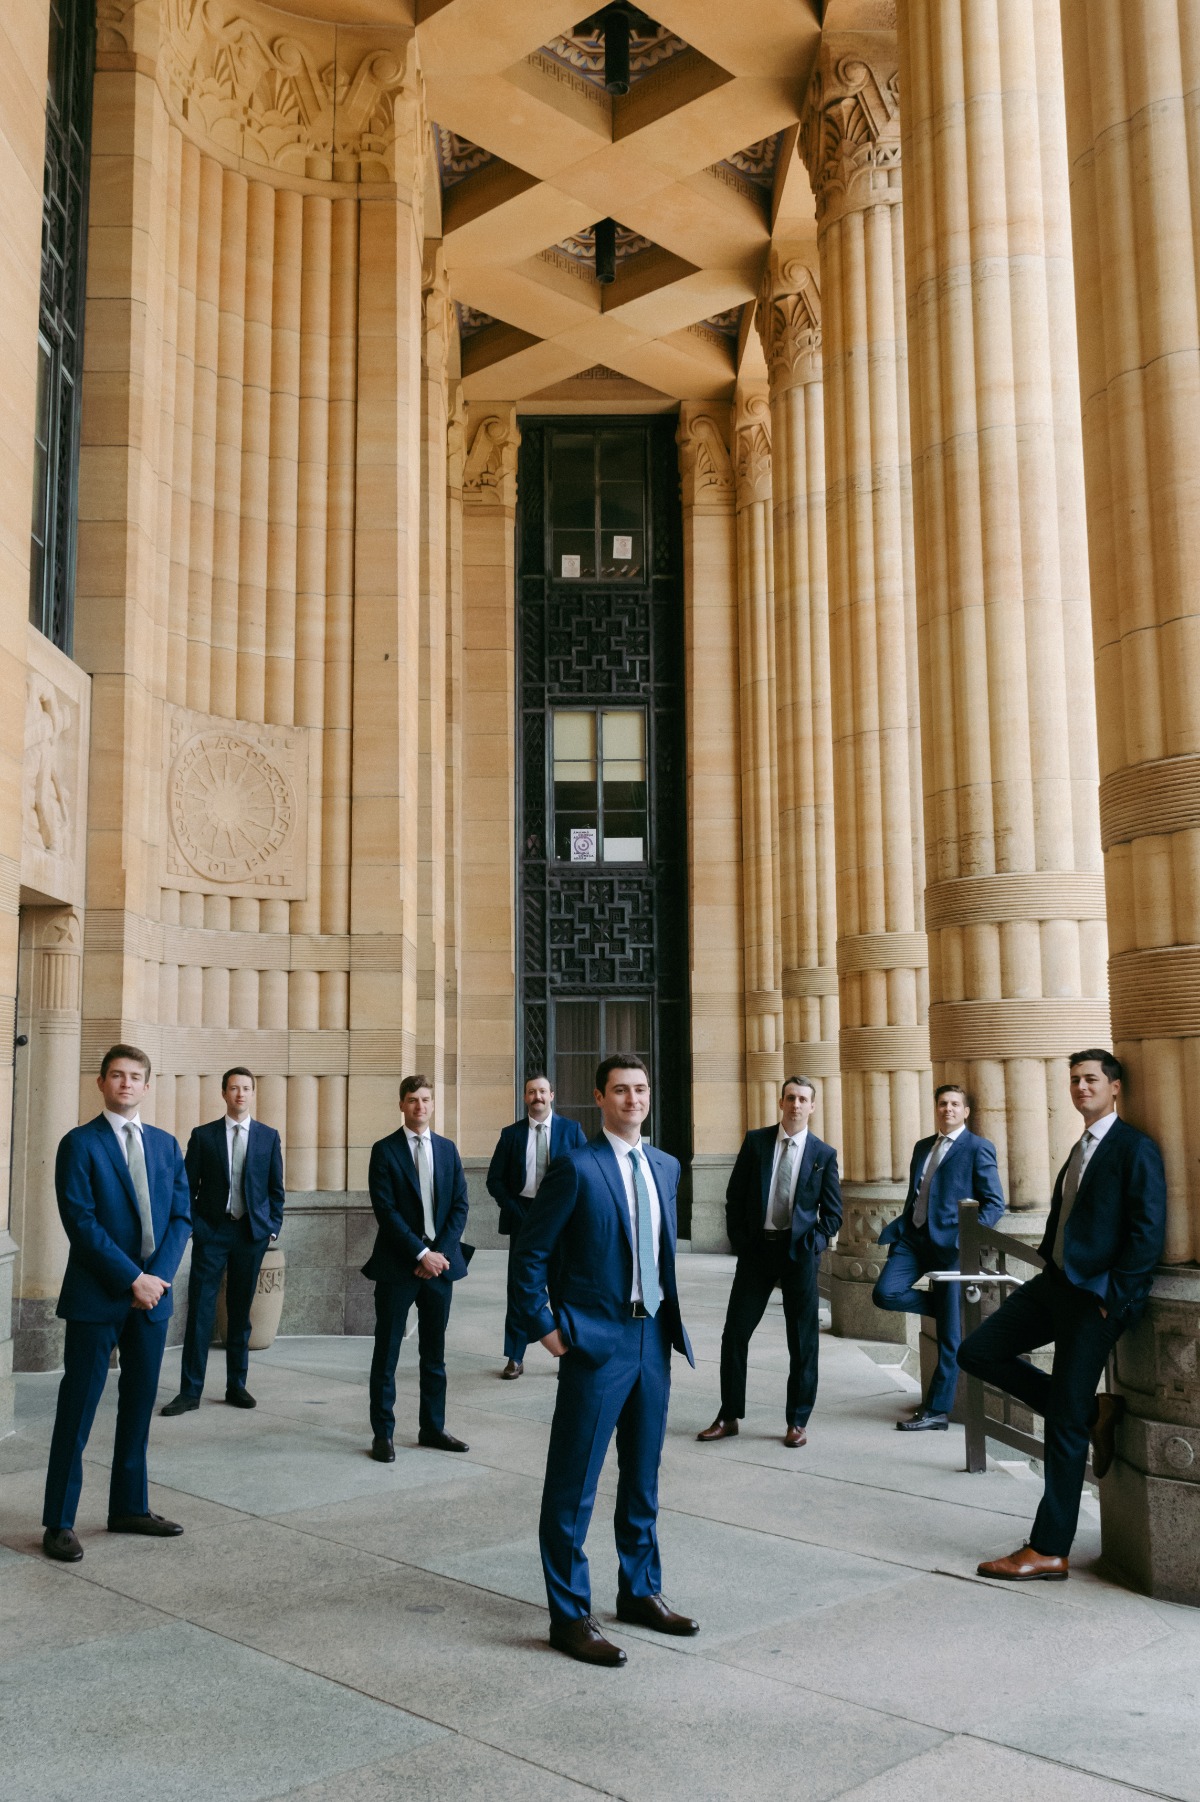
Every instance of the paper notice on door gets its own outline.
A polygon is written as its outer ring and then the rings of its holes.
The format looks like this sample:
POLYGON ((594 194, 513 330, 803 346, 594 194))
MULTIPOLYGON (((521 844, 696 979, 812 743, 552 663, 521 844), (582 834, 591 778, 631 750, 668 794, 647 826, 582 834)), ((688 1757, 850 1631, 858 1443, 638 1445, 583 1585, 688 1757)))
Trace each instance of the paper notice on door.
POLYGON ((613 547, 612 551, 613 559, 618 561, 631 559, 633 554, 631 535, 615 535, 613 539, 613 547))
POLYGON ((581 574, 581 557, 577 555, 563 555, 561 561, 561 577, 566 578, 579 578, 581 574))

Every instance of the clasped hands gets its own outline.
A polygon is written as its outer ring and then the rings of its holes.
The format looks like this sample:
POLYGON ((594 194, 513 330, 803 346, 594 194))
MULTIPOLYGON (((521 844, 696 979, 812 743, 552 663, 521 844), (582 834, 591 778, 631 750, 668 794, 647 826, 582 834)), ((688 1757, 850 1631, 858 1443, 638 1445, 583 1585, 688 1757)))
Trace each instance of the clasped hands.
POLYGON ((432 1250, 427 1250, 425 1254, 415 1262, 414 1273, 417 1277, 427 1280, 438 1276, 449 1268, 449 1260, 442 1254, 432 1250))

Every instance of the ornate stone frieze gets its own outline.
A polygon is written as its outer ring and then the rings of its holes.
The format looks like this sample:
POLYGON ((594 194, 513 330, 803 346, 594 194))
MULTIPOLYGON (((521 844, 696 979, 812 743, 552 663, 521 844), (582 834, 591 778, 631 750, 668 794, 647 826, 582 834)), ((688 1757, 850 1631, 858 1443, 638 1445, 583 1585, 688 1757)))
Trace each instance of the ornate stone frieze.
POLYGON ((44 900, 82 904, 84 897, 84 833, 87 781, 89 677, 30 626, 27 653, 21 887, 44 900))
POLYGON ((681 407, 677 436, 684 506, 695 508, 722 511, 732 508, 734 501, 734 471, 723 430, 716 417, 701 404, 684 403, 681 407))
POLYGON ((757 316, 757 324, 769 371, 772 393, 822 379, 822 342, 820 293, 816 275, 805 259, 773 256, 761 288, 757 316))
POLYGON ((811 80, 800 135, 801 152, 812 183, 819 226, 824 227, 845 214, 874 205, 899 203, 901 146, 899 108, 899 76, 895 37, 889 32, 837 38, 825 46, 811 80))
POLYGON ((167 716, 167 818, 165 888, 271 899, 301 899, 305 897, 308 793, 308 735, 303 729, 261 726, 171 708, 167 716))
POLYGON ((492 502, 510 507, 516 504, 517 457, 521 437, 513 411, 504 415, 490 414, 482 418, 474 431, 465 463, 462 483, 464 499, 476 503, 492 502))
POLYGON ((734 458, 736 489, 736 503, 739 510, 756 502, 770 503, 772 496, 771 429, 769 405, 765 393, 739 394, 735 426, 734 458))

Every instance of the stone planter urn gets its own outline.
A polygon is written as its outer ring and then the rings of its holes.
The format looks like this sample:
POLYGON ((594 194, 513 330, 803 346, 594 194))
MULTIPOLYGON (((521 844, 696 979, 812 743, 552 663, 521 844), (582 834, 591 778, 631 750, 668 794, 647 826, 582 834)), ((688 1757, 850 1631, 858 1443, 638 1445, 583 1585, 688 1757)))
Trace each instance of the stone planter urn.
MULTIPOLYGON (((263 1259, 250 1312, 251 1330, 249 1348, 253 1351, 269 1349, 278 1333, 284 1300, 285 1278, 285 1256, 281 1244, 267 1249, 263 1259)), ((218 1295, 216 1310, 216 1332, 218 1344, 225 1344, 227 1336, 226 1280, 223 1275, 218 1295)))

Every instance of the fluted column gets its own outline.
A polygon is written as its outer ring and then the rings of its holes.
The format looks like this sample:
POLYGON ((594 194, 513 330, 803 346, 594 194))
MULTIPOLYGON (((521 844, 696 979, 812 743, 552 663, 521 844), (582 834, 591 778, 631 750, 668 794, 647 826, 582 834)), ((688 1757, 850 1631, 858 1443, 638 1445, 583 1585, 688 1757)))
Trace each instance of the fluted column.
POLYGON ((1200 1131, 1194 1080, 1200 1064, 1200 501, 1200 229, 1200 145, 1194 127, 1200 96, 1200 7, 1192 0, 1130 6, 1117 0, 1062 0, 1062 17, 1101 779, 1100 805, 1111 956, 1109 970, 1114 1044, 1129 1073, 1121 1111, 1156 1137, 1165 1155, 1168 1183, 1167 1263, 1177 1268, 1160 1277, 1144 1321, 1118 1343, 1117 1374, 1131 1413, 1119 1433, 1117 1461, 1101 1492, 1104 1555, 1157 1595, 1200 1603, 1195 1547, 1200 1541, 1200 1131))
POLYGON ((725 1245, 724 1193, 736 1151, 745 1130, 745 1047, 738 682, 738 586, 734 472, 729 449, 730 409, 717 403, 683 403, 678 430, 684 541, 688 831, 689 946, 693 1129, 692 1243, 696 1249, 713 1250, 725 1245))
POLYGON ((758 325, 768 365, 771 410, 781 973, 785 1074, 806 1074, 817 1084, 813 1130, 839 1148, 842 1142, 841 1083, 839 1064, 832 744, 825 508, 825 434, 820 302, 814 244, 775 248, 758 305, 758 325))
MULTIPOLYGON (((446 434, 446 709, 444 726, 445 786, 445 1067, 442 1104, 438 1110, 443 1133, 458 1138, 462 1099, 459 1063, 461 1048, 461 1003, 463 808, 463 489, 466 413, 461 382, 452 382, 446 434)), ((455 352, 455 334, 450 334, 451 355, 455 352)))
POLYGON ((771 418, 766 394, 751 387, 739 390, 735 419, 734 456, 738 554, 739 717, 742 796, 742 852, 746 1118, 750 1128, 772 1123, 777 1117, 777 1096, 783 1073, 783 1036, 779 918, 777 753, 775 712, 776 696, 773 595, 771 418))
POLYGON ((912 1144, 931 1123, 927 1013, 927 955, 923 921, 924 857, 921 812, 897 72, 894 34, 871 32, 826 38, 811 82, 800 138, 817 206, 826 408, 827 529, 833 712, 840 1022, 846 1211, 832 1270, 834 1330, 871 1337, 902 1336, 902 1317, 883 1316, 870 1305, 870 1287, 882 1263, 876 1235, 902 1198, 912 1144))
POLYGON ((1079 1131, 1068 1093, 1067 1057, 1078 1048, 1107 1043, 1109 1031, 1083 485, 1058 0, 930 0, 900 10, 906 255, 930 974, 930 1037, 935 1079, 962 1081, 975 1100, 972 1126, 994 1140, 1010 1208, 1047 1209, 1056 1172, 1079 1131))
POLYGON ((438 1095, 443 1091, 445 1071, 446 927, 445 917, 447 652, 447 357, 451 328, 451 302, 440 245, 427 240, 423 278, 422 400, 419 735, 419 832, 416 1065, 433 1080, 438 1095))

